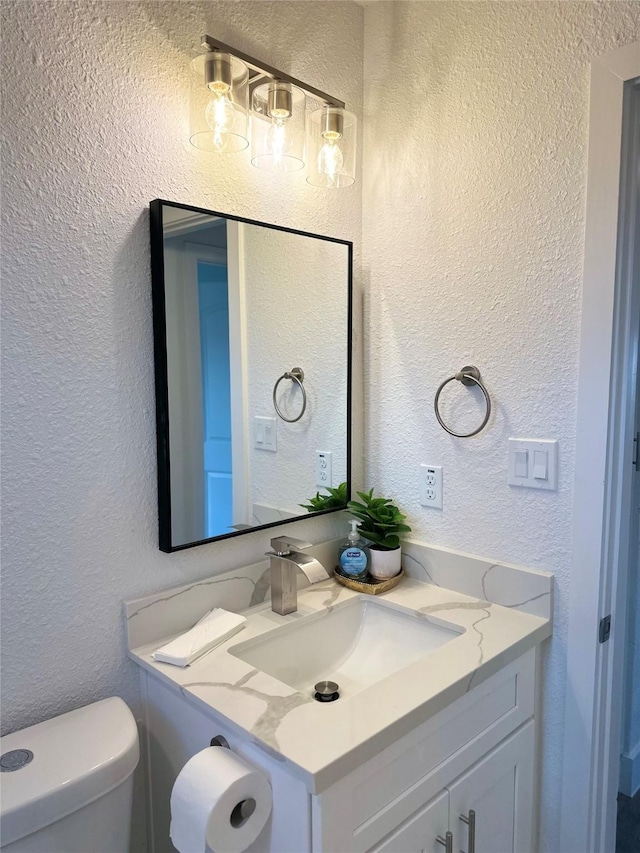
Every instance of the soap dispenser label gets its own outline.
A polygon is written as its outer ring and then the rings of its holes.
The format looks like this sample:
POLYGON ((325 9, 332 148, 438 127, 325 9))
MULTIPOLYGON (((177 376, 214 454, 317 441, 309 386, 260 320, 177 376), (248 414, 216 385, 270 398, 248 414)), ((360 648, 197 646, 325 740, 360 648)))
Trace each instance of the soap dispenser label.
POLYGON ((361 548, 354 547, 345 549, 340 556, 340 567, 343 573, 349 576, 356 575, 360 575, 367 569, 367 557, 365 552, 361 548))

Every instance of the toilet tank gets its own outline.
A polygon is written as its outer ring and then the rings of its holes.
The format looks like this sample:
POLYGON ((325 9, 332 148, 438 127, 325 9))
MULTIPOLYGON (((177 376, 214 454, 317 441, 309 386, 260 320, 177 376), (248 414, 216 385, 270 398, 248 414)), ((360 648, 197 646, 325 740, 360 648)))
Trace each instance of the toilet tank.
POLYGON ((127 853, 129 846, 133 772, 139 760, 139 747, 136 723, 127 705, 121 699, 113 697, 76 710, 14 733, 0 739, 0 846, 4 853, 127 853))

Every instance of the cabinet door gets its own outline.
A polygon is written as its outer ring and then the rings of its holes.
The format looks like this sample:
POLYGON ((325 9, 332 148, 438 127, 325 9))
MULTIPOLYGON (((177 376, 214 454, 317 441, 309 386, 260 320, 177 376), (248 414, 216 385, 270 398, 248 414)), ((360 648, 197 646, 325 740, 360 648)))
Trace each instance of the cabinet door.
POLYGON ((475 853, 531 853, 532 847, 533 817, 532 813, 533 795, 534 723, 530 721, 525 726, 494 749, 449 787, 450 797, 450 827, 454 837, 454 850, 465 853, 469 851, 469 827, 461 820, 461 816, 468 817, 469 810, 475 810, 475 853))
POLYGON ((444 838, 448 827, 449 815, 448 792, 443 791, 414 815, 408 819, 382 841, 369 850, 368 853, 444 853, 444 847, 435 840, 439 835, 444 838))

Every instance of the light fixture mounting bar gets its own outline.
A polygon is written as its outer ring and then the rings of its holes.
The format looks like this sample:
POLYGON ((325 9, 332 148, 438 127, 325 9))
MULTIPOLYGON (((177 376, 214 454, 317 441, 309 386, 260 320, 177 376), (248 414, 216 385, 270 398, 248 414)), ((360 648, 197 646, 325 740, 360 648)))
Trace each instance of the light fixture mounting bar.
POLYGON ((293 84, 315 98, 330 106, 337 107, 344 109, 346 103, 331 96, 326 93, 307 84, 228 45, 205 34, 202 38, 202 47, 208 50, 228 53, 245 63, 253 74, 250 77, 250 86, 255 82, 262 82, 264 78, 293 84))

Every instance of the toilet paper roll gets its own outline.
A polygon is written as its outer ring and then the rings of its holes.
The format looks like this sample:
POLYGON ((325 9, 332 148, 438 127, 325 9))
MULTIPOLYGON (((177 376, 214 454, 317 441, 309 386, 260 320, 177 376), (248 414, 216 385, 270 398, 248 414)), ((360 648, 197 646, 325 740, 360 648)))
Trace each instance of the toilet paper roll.
POLYGON ((207 844, 214 853, 241 853, 255 841, 268 820, 272 806, 272 791, 267 777, 228 749, 221 747, 209 747, 196 754, 184 765, 173 787, 170 800, 171 818, 170 835, 174 846, 181 853, 205 853, 207 844))

